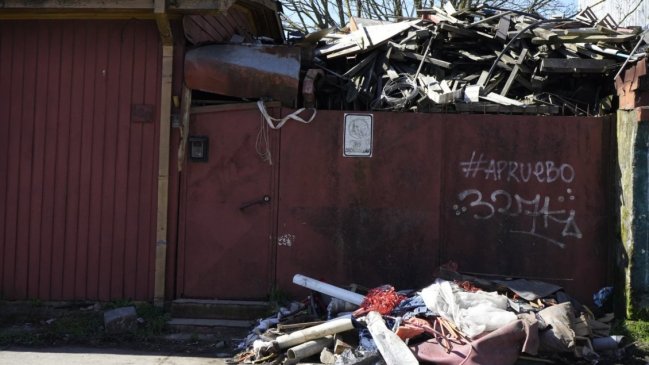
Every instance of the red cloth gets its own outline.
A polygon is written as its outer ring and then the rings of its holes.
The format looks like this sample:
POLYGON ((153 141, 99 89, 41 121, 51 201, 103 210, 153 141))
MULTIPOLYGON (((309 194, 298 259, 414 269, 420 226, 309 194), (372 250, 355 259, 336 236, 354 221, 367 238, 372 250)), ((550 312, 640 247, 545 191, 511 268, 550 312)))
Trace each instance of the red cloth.
POLYGON ((465 345, 454 345, 449 354, 434 338, 410 347, 420 362, 430 362, 440 365, 513 365, 519 357, 520 352, 526 352, 532 354, 536 354, 539 344, 537 322, 530 325, 525 321, 517 320, 495 331, 489 333, 465 345))

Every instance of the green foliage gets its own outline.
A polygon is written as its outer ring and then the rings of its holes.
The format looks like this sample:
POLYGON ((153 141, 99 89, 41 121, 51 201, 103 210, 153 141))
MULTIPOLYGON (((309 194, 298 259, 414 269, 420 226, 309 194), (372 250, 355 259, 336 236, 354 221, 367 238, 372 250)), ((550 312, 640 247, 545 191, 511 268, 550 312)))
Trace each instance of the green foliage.
POLYGON ((637 341, 645 346, 642 347, 649 347, 649 321, 638 321, 626 320, 619 325, 616 329, 620 329, 624 335, 631 337, 635 341, 637 341))

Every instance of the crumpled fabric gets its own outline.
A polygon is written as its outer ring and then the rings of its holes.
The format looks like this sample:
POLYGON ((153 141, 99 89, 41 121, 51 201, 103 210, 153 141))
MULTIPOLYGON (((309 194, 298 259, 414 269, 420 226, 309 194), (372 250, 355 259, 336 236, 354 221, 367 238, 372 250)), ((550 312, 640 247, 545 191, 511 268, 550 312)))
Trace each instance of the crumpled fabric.
POLYGON ((423 289, 420 294, 428 308, 442 317, 453 322, 466 335, 473 338, 484 332, 493 331, 517 319, 515 314, 506 310, 508 303, 507 297, 491 292, 478 291, 474 293, 462 291, 456 284, 438 278, 432 285, 423 289))
POLYGON ((495 331, 486 334, 464 345, 454 344, 450 353, 434 338, 418 344, 410 346, 416 357, 420 362, 429 362, 439 365, 511 365, 515 364, 521 352, 536 355, 539 345, 538 330, 535 323, 531 323, 521 320, 517 320, 507 324, 495 331))
POLYGON ((539 333, 540 341, 540 350, 547 352, 572 352, 575 347, 575 333, 573 327, 575 320, 573 308, 570 302, 566 302, 560 304, 551 306, 538 312, 538 316, 542 318, 549 328, 539 333))
POLYGON ((438 314, 428 309, 423 299, 420 295, 414 295, 413 297, 407 298, 397 305, 392 311, 392 315, 400 315, 405 320, 417 316, 430 317, 437 316, 438 314))

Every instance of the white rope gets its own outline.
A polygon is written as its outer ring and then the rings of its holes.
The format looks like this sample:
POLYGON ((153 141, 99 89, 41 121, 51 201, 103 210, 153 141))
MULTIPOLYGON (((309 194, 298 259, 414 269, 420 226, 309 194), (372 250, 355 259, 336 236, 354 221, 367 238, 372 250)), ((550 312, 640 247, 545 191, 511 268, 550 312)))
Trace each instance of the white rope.
POLYGON ((270 146, 269 128, 267 124, 264 120, 264 116, 260 116, 260 128, 256 139, 255 148, 257 153, 263 161, 265 161, 272 165, 272 156, 270 146))
POLYGON ((259 109, 261 113, 264 117, 266 121, 270 128, 275 129, 280 129, 288 120, 292 119, 297 121, 303 123, 307 124, 313 121, 313 120, 317 114, 317 110, 313 108, 310 108, 313 112, 311 116, 308 120, 305 120, 298 115, 307 109, 301 108, 283 118, 279 119, 271 117, 268 113, 265 106, 264 102, 260 99, 257 103, 259 109), (275 122, 279 122, 276 125, 275 122))

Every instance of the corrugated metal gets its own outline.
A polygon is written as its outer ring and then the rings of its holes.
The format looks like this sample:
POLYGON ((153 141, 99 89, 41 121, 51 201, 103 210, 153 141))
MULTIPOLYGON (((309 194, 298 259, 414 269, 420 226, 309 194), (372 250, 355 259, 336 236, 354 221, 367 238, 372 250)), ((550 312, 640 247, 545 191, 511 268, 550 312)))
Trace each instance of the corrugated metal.
POLYGON ((649 25, 649 1, 643 0, 605 0, 604 2, 589 0, 579 0, 579 8, 584 9, 589 5, 598 17, 603 18, 608 12, 615 21, 624 26, 641 26, 646 29, 649 25), (590 5, 594 3, 595 5, 590 5))
POLYGON ((0 24, 0 147, 4 149, 0 154, 0 292, 3 297, 14 299, 34 298, 58 300, 77 299, 107 300, 117 298, 149 299, 152 295, 154 225, 157 152, 157 124, 155 114, 150 122, 138 123, 130 121, 132 105, 147 104, 158 110, 160 70, 160 47, 155 23, 140 21, 5 21, 0 24))

